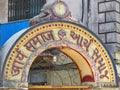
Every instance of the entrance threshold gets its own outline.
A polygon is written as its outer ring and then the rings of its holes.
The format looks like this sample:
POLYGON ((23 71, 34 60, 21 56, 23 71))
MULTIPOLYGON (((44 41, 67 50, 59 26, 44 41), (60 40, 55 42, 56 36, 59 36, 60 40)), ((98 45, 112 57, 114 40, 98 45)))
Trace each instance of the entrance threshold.
POLYGON ((91 87, 89 86, 29 86, 29 89, 89 89, 91 87))

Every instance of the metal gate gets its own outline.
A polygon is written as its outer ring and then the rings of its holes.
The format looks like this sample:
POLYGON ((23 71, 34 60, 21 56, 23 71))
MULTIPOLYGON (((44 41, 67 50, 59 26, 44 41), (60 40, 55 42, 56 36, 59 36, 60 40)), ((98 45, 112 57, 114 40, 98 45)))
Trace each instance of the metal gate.
POLYGON ((13 21, 25 19, 29 19, 36 15, 40 13, 40 10, 42 7, 46 2, 46 0, 8 0, 8 21, 13 21))

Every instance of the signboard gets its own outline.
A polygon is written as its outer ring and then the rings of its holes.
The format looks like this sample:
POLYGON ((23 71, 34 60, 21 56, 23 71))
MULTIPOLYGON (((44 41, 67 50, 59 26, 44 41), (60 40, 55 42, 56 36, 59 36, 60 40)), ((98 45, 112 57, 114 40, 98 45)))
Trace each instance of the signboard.
POLYGON ((56 48, 61 48, 60 51, 67 54, 77 65, 79 70, 82 70, 81 75, 81 82, 89 82, 88 79, 91 79, 90 82, 100 83, 101 86, 116 86, 118 82, 117 79, 116 69, 112 59, 110 55, 104 46, 98 38, 89 30, 81 25, 72 22, 62 21, 53 21, 51 22, 43 23, 36 26, 32 27, 22 34, 19 39, 15 42, 13 47, 11 48, 9 52, 8 57, 6 57, 6 62, 4 66, 4 79, 7 84, 7 81, 14 81, 19 82, 14 86, 22 86, 21 82, 27 82, 29 71, 30 68, 32 63, 38 55, 45 50, 55 47, 56 48))

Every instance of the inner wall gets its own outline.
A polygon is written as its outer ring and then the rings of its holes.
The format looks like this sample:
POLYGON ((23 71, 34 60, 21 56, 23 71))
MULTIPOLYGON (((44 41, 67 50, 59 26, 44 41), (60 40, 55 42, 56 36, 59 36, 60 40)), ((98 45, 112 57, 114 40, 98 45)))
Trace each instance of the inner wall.
POLYGON ((37 57, 36 58, 33 63, 30 69, 28 81, 29 83, 29 85, 42 85, 59 86, 64 86, 79 85, 77 86, 81 85, 80 73, 79 72, 77 65, 67 56, 63 53, 59 51, 54 49, 49 49, 51 50, 47 50, 43 52, 37 57))

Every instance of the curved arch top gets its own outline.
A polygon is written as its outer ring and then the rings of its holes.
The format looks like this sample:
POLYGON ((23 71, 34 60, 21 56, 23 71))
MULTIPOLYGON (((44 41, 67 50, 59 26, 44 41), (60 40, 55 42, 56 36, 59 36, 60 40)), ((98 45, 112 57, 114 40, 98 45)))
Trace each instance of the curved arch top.
POLYGON ((27 83, 26 79, 29 72, 30 66, 36 56, 38 55, 43 51, 52 47, 60 48, 61 47, 67 47, 71 48, 71 52, 70 54, 69 49, 65 49, 61 48, 60 51, 66 54, 74 60, 74 62, 78 63, 78 60, 80 64, 76 64, 80 67, 79 70, 82 67, 84 71, 86 68, 90 69, 89 70, 87 74, 87 70, 84 73, 83 78, 88 75, 93 75, 95 80, 94 82, 95 84, 99 84, 105 86, 117 86, 118 84, 118 78, 116 68, 112 58, 110 54, 101 41, 93 32, 81 25, 73 22, 64 21, 60 20, 56 20, 58 21, 51 21, 39 24, 28 29, 15 41, 13 46, 10 48, 8 53, 3 61, 4 61, 4 64, 2 69, 4 74, 3 73, 3 78, 5 82, 4 84, 6 87, 8 80, 9 82, 11 81, 12 82, 11 87, 14 83, 15 86, 20 86, 24 87, 25 84, 23 83, 27 83), (83 63, 85 63, 87 67, 86 67, 85 67, 79 66, 84 61, 86 60, 87 61, 83 63), (73 52, 72 49, 76 51, 77 53, 73 52), (84 58, 83 60, 81 57, 81 56, 84 58), (80 59, 79 57, 80 55, 80 59), (75 56, 75 60, 74 58, 75 56), (91 69, 91 73, 90 71, 91 69))

